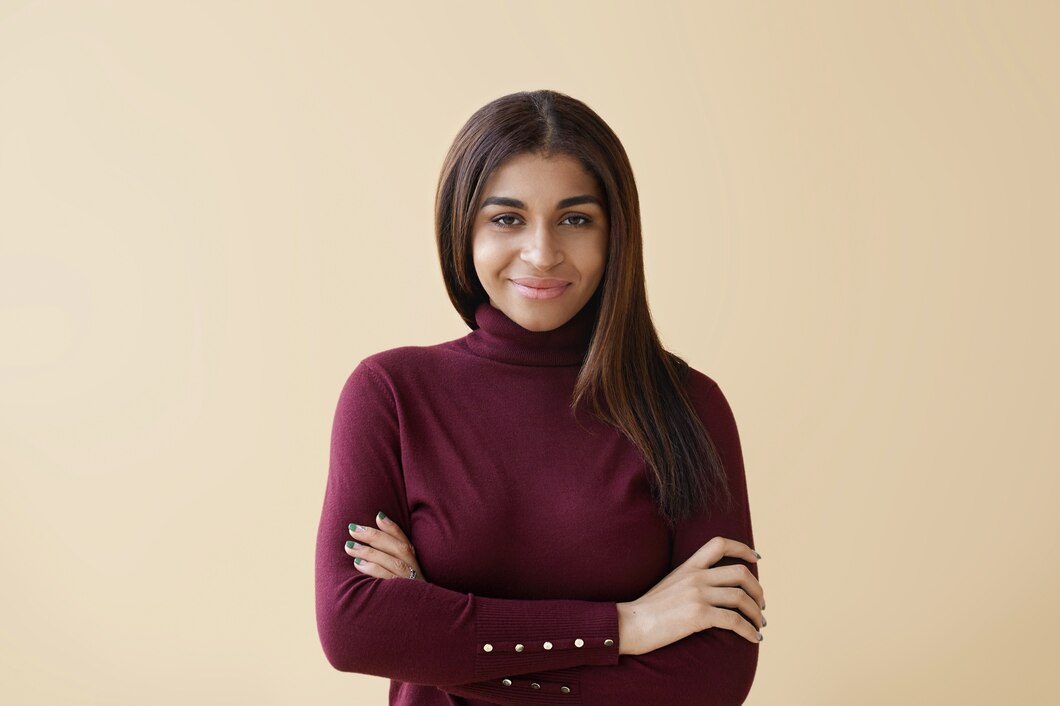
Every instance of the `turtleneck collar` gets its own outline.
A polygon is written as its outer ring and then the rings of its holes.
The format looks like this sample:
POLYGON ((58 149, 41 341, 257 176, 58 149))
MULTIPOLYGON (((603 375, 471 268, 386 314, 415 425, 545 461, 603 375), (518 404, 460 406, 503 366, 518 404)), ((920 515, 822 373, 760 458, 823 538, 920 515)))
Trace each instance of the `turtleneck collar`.
POLYGON ((525 329, 487 301, 480 303, 475 310, 475 319, 478 327, 466 335, 466 342, 473 353, 505 363, 532 366, 564 366, 581 365, 588 349, 599 308, 597 299, 594 295, 584 307, 569 320, 557 328, 547 331, 532 331, 525 329))

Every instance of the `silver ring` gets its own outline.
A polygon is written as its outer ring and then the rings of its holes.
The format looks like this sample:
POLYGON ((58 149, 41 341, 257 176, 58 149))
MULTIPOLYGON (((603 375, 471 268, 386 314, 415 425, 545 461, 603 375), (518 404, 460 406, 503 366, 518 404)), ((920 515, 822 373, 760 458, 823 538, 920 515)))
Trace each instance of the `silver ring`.
POLYGON ((410 569, 409 579, 415 579, 417 575, 417 573, 415 569, 410 569))

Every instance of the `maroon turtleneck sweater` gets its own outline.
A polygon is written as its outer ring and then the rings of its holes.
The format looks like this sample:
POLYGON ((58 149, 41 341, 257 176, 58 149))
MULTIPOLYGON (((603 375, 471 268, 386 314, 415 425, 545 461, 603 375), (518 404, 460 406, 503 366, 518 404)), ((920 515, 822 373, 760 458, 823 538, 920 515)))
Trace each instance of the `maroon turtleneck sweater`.
MULTIPOLYGON (((754 546, 740 443, 731 409, 715 381, 691 367, 687 384, 692 401, 721 454, 735 501, 732 512, 698 515, 669 531, 652 502, 646 464, 626 437, 580 409, 576 418, 568 405, 597 311, 590 304, 559 329, 530 332, 486 302, 475 311, 478 328, 458 339, 430 346, 404 346, 369 355, 353 369, 340 393, 333 423, 329 469, 316 547, 316 608, 319 634, 326 657, 336 669, 391 678, 390 704, 422 706, 500 704, 683 704, 714 705, 743 703, 756 672, 759 646, 727 629, 710 628, 643 655, 620 655, 616 603, 638 598, 715 535, 733 538, 754 546), (350 523, 374 525, 379 510, 397 522, 413 543, 426 581, 374 578, 360 572, 344 549, 350 523)), ((721 563, 746 563, 729 557, 721 563)))

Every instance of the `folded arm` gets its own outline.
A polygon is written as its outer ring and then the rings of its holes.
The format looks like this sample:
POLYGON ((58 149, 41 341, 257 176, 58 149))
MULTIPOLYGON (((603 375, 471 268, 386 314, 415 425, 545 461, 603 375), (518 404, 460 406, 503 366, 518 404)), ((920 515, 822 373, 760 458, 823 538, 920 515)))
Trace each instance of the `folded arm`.
POLYGON ((327 659, 338 670, 377 675, 407 682, 439 686, 499 679, 520 671, 545 671, 588 665, 614 665, 618 660, 618 621, 616 603, 573 600, 513 600, 475 596, 420 581, 379 579, 360 572, 344 548, 351 519, 371 517, 381 510, 405 528, 410 526, 401 467, 400 431, 394 399, 385 379, 363 361, 350 375, 339 397, 333 425, 328 477, 316 544, 316 608, 318 632, 327 659))
MULTIPOLYGON (((757 668, 759 646, 730 630, 712 627, 643 655, 621 655, 613 665, 587 666, 552 671, 528 670, 494 679, 443 687, 448 693, 469 698, 478 698, 501 704, 549 704, 559 695, 569 699, 554 703, 612 706, 623 703, 663 703, 676 705, 717 706, 743 703, 749 693, 757 668)), ((693 376, 693 400, 724 462, 734 502, 730 511, 709 516, 701 512, 675 529, 670 569, 680 565, 713 536, 724 536, 754 546, 741 446, 732 410, 717 385, 701 376, 693 376)), ((758 579, 757 564, 726 557, 716 565, 744 563, 758 579)))
MULTIPOLYGON (((336 410, 326 493, 318 532, 316 565, 318 630, 326 656, 335 668, 435 686, 454 694, 505 704, 557 703, 606 704, 655 702, 709 704, 740 704, 745 699, 757 668, 758 646, 731 631, 712 627, 644 655, 620 655, 616 603, 570 600, 512 600, 481 597, 418 581, 376 579, 359 572, 344 549, 350 518, 369 517, 381 509, 405 527, 410 527, 400 460, 400 433, 394 400, 385 380, 362 362, 346 381, 336 410)), ((753 545, 741 451, 731 409, 713 382, 701 389, 696 403, 725 463, 735 501, 734 510, 711 517, 697 515, 674 532, 671 568, 680 564, 713 536, 726 536, 753 545)))

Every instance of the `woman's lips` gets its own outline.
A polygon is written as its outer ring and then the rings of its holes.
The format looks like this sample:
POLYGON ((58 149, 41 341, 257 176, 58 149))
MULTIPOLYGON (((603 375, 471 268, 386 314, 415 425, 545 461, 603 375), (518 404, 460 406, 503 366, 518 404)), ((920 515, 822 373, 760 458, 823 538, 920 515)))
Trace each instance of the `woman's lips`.
POLYGON ((538 279, 524 278, 510 280, 518 292, 524 296, 531 299, 550 299, 558 297, 564 293, 570 284, 570 282, 559 280, 538 279))

